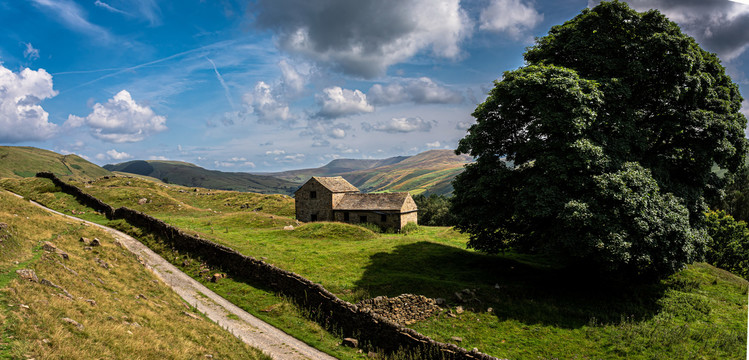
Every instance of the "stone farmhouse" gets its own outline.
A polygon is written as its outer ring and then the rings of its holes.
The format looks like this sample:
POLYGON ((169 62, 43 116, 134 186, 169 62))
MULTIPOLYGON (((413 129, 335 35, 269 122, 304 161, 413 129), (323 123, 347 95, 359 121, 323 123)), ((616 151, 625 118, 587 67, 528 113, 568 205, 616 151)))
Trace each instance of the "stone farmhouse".
POLYGON ((370 223, 378 225, 382 228, 400 230, 409 222, 417 223, 417 207, 410 194, 406 192, 396 193, 381 193, 373 194, 361 193, 357 188, 341 177, 313 177, 298 189, 295 193, 295 199, 296 219, 303 222, 326 221, 335 221, 355 224, 370 223))

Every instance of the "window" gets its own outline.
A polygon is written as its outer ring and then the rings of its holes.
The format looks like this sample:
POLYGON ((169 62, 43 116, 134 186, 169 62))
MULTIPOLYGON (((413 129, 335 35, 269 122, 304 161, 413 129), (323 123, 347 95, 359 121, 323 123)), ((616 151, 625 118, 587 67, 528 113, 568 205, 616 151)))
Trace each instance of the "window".
POLYGON ((316 191, 310 191, 310 199, 316 199, 317 197, 316 191))
POLYGON ((350 221, 350 216, 349 212, 344 212, 343 216, 343 220, 347 222, 350 221))
POLYGON ((317 221, 317 214, 311 214, 311 221, 313 222, 317 221))
POLYGON ((387 215, 385 214, 381 214, 380 221, 380 222, 384 222, 382 223, 386 222, 387 218, 387 215))
POLYGON ((367 217, 366 215, 362 215, 361 217, 360 215, 360 223, 367 223, 367 217))

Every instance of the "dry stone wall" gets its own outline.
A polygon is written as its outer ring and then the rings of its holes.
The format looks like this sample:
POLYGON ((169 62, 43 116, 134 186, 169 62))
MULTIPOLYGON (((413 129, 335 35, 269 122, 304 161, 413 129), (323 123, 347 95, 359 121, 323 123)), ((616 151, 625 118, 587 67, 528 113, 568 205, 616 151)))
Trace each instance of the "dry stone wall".
POLYGON ((186 233, 175 227, 144 213, 124 207, 115 210, 109 205, 73 186, 65 183, 50 173, 40 173, 36 176, 50 179, 65 192, 74 196, 82 203, 106 214, 109 219, 123 219, 132 225, 159 237, 176 249, 199 256, 202 260, 235 276, 254 279, 268 288, 292 299, 298 304, 311 312, 319 315, 316 320, 322 324, 331 326, 348 336, 354 337, 364 344, 368 343, 375 347, 388 351, 394 351, 399 349, 420 348, 442 359, 466 359, 487 360, 496 358, 476 351, 468 351, 455 345, 437 342, 411 329, 402 326, 366 308, 361 308, 342 300, 321 286, 297 274, 284 270, 260 260, 239 253, 232 249, 186 233))

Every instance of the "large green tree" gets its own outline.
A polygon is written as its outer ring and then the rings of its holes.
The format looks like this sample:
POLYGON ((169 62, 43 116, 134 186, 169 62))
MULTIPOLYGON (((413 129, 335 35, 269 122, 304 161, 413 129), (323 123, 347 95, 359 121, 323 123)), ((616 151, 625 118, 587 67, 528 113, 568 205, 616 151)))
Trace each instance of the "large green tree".
POLYGON ((640 274, 666 275, 701 257, 708 236, 704 230, 705 195, 721 188, 721 180, 710 170, 714 164, 734 172, 742 164, 746 150, 744 135, 747 120, 740 112, 742 97, 715 55, 700 48, 692 38, 682 33, 678 26, 657 11, 638 13, 620 1, 604 2, 560 26, 556 26, 525 53, 526 66, 506 73, 472 115, 477 119, 455 152, 469 154, 477 158, 454 182, 453 211, 458 219, 457 229, 470 233, 469 247, 493 253, 509 247, 532 252, 548 252, 573 261, 584 261, 598 268, 640 274))

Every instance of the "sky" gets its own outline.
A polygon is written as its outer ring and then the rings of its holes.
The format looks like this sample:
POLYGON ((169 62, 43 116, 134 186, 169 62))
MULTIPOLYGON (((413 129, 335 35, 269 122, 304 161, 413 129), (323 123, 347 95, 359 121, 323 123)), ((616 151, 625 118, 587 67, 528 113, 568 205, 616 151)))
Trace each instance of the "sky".
MULTIPOLYGON (((269 172, 321 166, 337 158, 371 159, 413 154, 432 149, 454 149, 474 120, 470 115, 503 72, 523 67, 523 52, 554 25, 562 24, 599 0, 242 0, 0 0, 0 145, 34 146, 66 154, 77 154, 99 165, 135 160, 179 160, 222 171, 269 172)), ((744 96, 749 98, 749 0, 633 0, 627 2, 638 11, 658 9, 698 41, 703 48, 717 54, 744 96)), ((742 111, 749 116, 749 102, 744 101, 742 111)))

